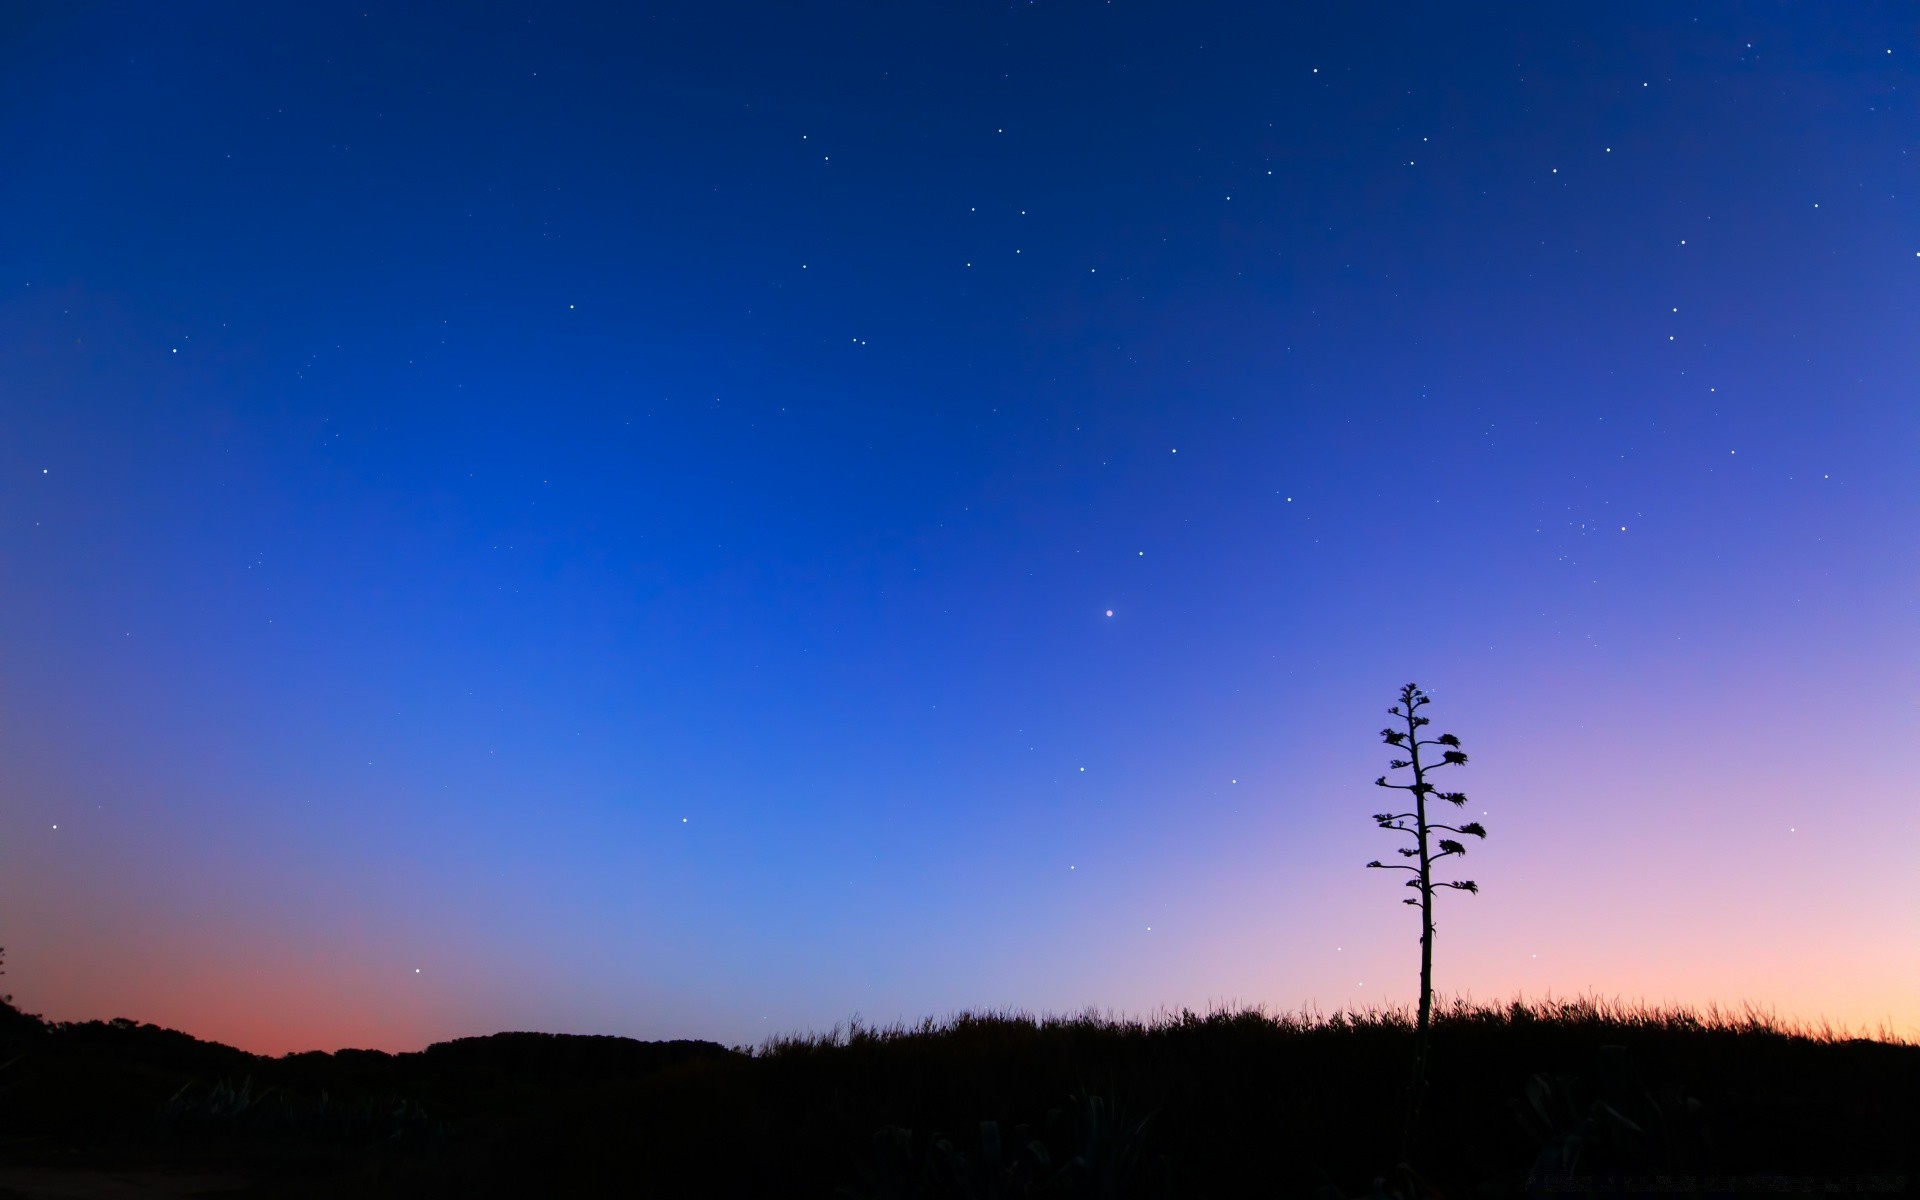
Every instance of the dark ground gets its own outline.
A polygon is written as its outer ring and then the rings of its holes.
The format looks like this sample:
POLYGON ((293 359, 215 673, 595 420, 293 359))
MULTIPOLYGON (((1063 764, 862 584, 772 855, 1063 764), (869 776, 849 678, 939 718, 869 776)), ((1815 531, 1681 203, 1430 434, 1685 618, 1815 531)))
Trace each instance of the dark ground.
POLYGON ((1407 1176, 1393 1171, 1414 1036, 1404 1016, 1340 1016, 1312 1026, 1253 1013, 1186 1014, 1152 1024, 994 1016, 771 1042, 749 1053, 710 1043, 512 1033, 445 1043, 408 1055, 354 1050, 266 1059, 134 1021, 49 1024, 7 1009, 0 1074, 0 1198, 649 1196, 653 1197, 1362 1197, 1381 1175, 1403 1196, 1640 1195, 1896 1196, 1920 1192, 1920 1046, 1783 1033, 1762 1022, 1706 1024, 1690 1016, 1608 1013, 1586 1002, 1552 1011, 1453 1008, 1436 1014, 1424 1129, 1407 1176))

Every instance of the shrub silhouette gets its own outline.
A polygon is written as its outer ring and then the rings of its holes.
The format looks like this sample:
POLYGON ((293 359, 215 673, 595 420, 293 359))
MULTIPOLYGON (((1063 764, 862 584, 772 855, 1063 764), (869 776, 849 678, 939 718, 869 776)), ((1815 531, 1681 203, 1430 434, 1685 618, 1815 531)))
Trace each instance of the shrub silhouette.
POLYGON ((1375 780, 1377 786, 1411 792, 1416 810, 1408 813, 1376 813, 1373 817, 1380 827, 1416 834, 1417 847, 1398 850, 1403 857, 1418 857, 1420 866, 1398 865, 1390 867, 1377 860, 1367 863, 1368 868, 1409 870, 1417 876, 1405 884, 1418 890, 1418 898, 1407 898, 1404 903, 1421 907, 1421 970, 1415 1059, 1402 1134, 1401 1155, 1404 1160, 1411 1152, 1419 1123, 1431 1029, 1433 919, 1432 904, 1434 888, 1445 887, 1478 893, 1475 881, 1432 882, 1431 866, 1441 858, 1465 853, 1465 845, 1451 838, 1439 838, 1437 854, 1429 850, 1429 831, 1439 830, 1485 838, 1485 829, 1475 821, 1459 827, 1429 822, 1426 803, 1430 794, 1460 807, 1468 800, 1463 792, 1437 792, 1426 776, 1439 768, 1464 765, 1469 761, 1458 738, 1449 732, 1431 740, 1419 737, 1420 730, 1432 722, 1418 713, 1431 699, 1413 682, 1401 688, 1399 702, 1387 711, 1404 722, 1404 730, 1389 726, 1380 732, 1385 743, 1408 752, 1409 758, 1389 760, 1390 770, 1411 769, 1413 783, 1392 783, 1384 775, 1375 780), (1422 762, 1421 749, 1440 747, 1440 760, 1422 762), (1414 827, 1400 823, 1409 817, 1416 820, 1414 827))
POLYGON ((1524 1099, 1510 1099, 1509 1106, 1515 1121, 1540 1148, 1529 1173, 1533 1182, 1606 1172, 1640 1174, 1694 1172, 1709 1158, 1715 1140, 1703 1118, 1705 1104, 1679 1084, 1666 1084, 1657 1094, 1642 1083, 1623 1044, 1605 1044, 1596 1050, 1597 1082, 1590 1103, 1581 1103, 1591 1093, 1578 1076, 1537 1072, 1527 1082, 1524 1099))
POLYGON ((1145 1134, 1158 1111, 1137 1119, 1126 1116, 1118 1101, 1082 1086, 1071 1095, 1068 1109, 1052 1108, 1044 1125, 1058 1149, 1054 1150, 1030 1125, 1020 1124, 1005 1136, 997 1120, 978 1121, 979 1151, 969 1154, 951 1137, 935 1132, 923 1153, 915 1153, 913 1130, 896 1125, 885 1126, 874 1133, 871 1157, 856 1168, 865 1187, 842 1185, 835 1193, 837 1200, 920 1200, 937 1197, 959 1200, 1036 1200, 1068 1196, 1078 1200, 1123 1200, 1141 1195, 1171 1197, 1171 1162, 1165 1154, 1146 1158, 1145 1134))

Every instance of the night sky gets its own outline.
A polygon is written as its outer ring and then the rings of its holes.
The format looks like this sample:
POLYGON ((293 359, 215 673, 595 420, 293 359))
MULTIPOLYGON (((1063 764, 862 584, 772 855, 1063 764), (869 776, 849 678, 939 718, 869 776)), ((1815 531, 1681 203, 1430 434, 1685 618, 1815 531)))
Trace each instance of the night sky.
POLYGON ((53 1020, 132 1016, 252 1050, 403 1048, 506 1028, 752 1043, 772 1034, 990 1010, 1410 1009, 1418 994, 1418 918, 1397 875, 1364 868, 1408 840, 1377 828, 1387 706, 1414 679, 1473 760, 1452 778, 1489 834, 1435 875, 1481 886, 1436 898, 1435 989, 1479 1002, 1588 995, 1920 1036, 1916 679, 1920 677, 1920 142, 1913 9, 1894 4, 727 3, 406 5, 10 5, 0 34, 0 989, 53 1020))

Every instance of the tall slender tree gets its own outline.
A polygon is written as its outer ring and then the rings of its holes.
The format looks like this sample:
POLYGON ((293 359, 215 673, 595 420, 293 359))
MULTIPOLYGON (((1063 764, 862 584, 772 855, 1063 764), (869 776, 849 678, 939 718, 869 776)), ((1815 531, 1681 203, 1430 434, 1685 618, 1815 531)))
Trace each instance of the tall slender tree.
POLYGON ((1433 924, 1432 907, 1434 889, 1444 887, 1478 893, 1473 880, 1436 883, 1431 880, 1432 865, 1443 857, 1465 854, 1465 845, 1451 838, 1440 837, 1438 853, 1429 852, 1429 831, 1442 831, 1485 838, 1485 829, 1476 821, 1457 827, 1428 821, 1427 798, 1431 796, 1464 807, 1468 797, 1462 792, 1438 792, 1426 776, 1440 768, 1465 765, 1468 761, 1458 738, 1450 733, 1424 740, 1419 732, 1432 722, 1419 712, 1431 699, 1413 682, 1400 689, 1399 702, 1388 710, 1404 728, 1388 727, 1380 731, 1384 742, 1408 753, 1408 757, 1391 759, 1390 770, 1412 770, 1412 783, 1393 783, 1384 775, 1375 780, 1377 786, 1411 792, 1415 808, 1413 812, 1373 814, 1378 826, 1415 834, 1418 846, 1397 851, 1404 857, 1419 859, 1419 866, 1382 864, 1378 859, 1367 863, 1368 868, 1409 870, 1417 876, 1405 884, 1418 890, 1418 895, 1403 902, 1421 907, 1421 966, 1416 1051, 1402 1134, 1401 1157, 1409 1157, 1417 1131, 1425 1085, 1431 1021, 1433 924), (1429 759, 1423 762, 1422 749, 1429 749, 1429 759), (1431 757, 1433 747, 1440 751, 1437 761, 1431 757), (1402 823, 1413 818, 1414 826, 1402 823))

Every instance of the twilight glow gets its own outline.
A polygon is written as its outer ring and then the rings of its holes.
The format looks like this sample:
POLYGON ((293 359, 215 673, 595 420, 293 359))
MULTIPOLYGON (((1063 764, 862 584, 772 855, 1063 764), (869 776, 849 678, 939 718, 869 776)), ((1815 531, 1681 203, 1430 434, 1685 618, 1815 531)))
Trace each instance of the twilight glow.
POLYGON ((1386 706, 1414 679, 1472 757, 1455 777, 1489 836, 1439 870, 1481 888, 1436 899, 1435 988, 1482 1002, 1587 993, 1920 1037, 1920 913, 1912 897, 1920 488, 1920 124, 1910 10, 1892 5, 1356 8, 1226 4, 811 5, 706 2, 653 4, 42 6, 0 24, 0 989, 53 1020, 131 1016, 260 1052, 421 1045, 509 1028, 751 1043, 773 1033, 991 1009, 1409 1008, 1417 998, 1419 921, 1395 875, 1363 868, 1406 841, 1376 828, 1386 706))

